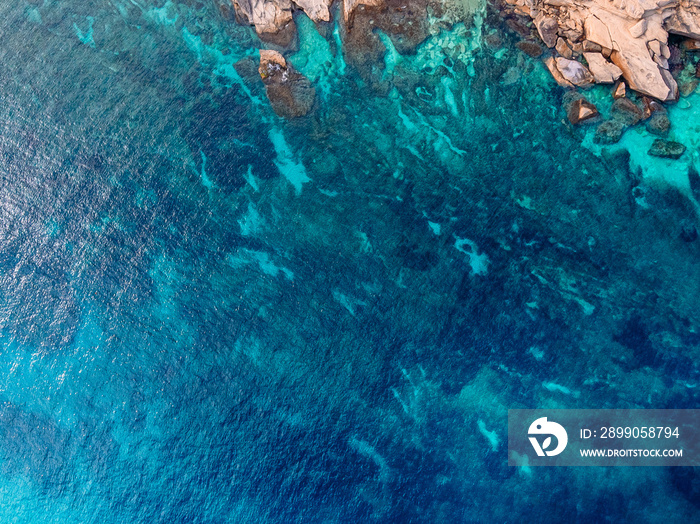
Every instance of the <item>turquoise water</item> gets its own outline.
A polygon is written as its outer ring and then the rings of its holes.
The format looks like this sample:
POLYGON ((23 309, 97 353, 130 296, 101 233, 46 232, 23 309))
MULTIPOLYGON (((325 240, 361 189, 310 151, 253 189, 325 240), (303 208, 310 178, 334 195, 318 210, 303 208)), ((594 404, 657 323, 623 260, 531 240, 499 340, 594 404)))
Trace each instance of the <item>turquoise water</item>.
POLYGON ((581 408, 686 408, 698 406, 700 242, 684 240, 697 224, 698 187, 687 174, 697 148, 696 96, 672 111, 673 135, 690 147, 679 162, 647 158, 651 137, 642 128, 630 130, 616 148, 601 149, 591 142, 591 131, 567 126, 561 96, 542 64, 519 53, 504 32, 502 46, 484 43, 495 22, 483 17, 438 33, 411 54, 402 55, 387 34, 377 35, 387 50, 373 71, 358 69, 348 60, 337 25, 317 29, 299 14, 300 48, 289 60, 316 85, 317 100, 311 114, 288 122, 275 117, 257 73, 259 40, 208 2, 27 0, 0 5, 0 156, 2 212, 0 226, 0 522, 271 522, 641 522, 698 520, 698 472, 683 468, 508 468, 506 409, 524 407, 581 408))

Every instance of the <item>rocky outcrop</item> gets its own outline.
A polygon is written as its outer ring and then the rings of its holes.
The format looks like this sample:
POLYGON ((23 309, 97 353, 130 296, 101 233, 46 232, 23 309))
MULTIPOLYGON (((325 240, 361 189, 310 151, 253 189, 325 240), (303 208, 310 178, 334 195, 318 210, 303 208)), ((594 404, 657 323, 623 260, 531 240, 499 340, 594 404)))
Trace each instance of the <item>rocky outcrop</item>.
POLYGON ((291 0, 232 0, 237 15, 241 21, 254 25, 257 33, 262 37, 278 33, 291 24, 293 25, 291 0))
POLYGON ((343 12, 345 21, 349 23, 356 8, 362 5, 370 7, 378 7, 383 4, 383 0, 343 0, 343 12))
POLYGON ((621 75, 630 88, 642 94, 664 101, 678 98, 678 85, 669 70, 670 50, 668 44, 668 34, 673 33, 700 41, 700 0, 505 0, 514 12, 531 18, 543 42, 561 56, 546 64, 558 83, 581 85, 575 81, 586 78, 583 68, 599 83, 614 83, 621 75), (581 67, 570 65, 570 60, 576 60, 581 67), (573 79, 569 73, 574 70, 573 79))
POLYGON ((307 114, 313 106, 315 95, 315 91, 308 79, 293 68, 279 52, 271 50, 260 50, 260 65, 258 70, 266 89, 266 93, 276 114, 284 118, 293 118, 307 114))
MULTIPOLYGON (((269 40, 289 26, 293 27, 292 11, 296 8, 301 9, 313 22, 327 22, 331 21, 330 6, 333 0, 232 0, 236 13, 240 20, 254 26, 258 35, 265 39, 269 40)), ((384 0, 344 0, 343 13, 346 23, 350 20, 355 9, 360 5, 373 6, 381 6, 384 0)))

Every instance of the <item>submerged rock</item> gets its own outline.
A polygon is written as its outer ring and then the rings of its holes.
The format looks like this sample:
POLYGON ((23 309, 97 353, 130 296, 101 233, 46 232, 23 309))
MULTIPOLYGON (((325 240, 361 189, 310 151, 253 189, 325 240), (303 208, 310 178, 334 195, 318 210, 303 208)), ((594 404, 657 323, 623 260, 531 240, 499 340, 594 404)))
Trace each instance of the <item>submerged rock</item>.
POLYGON ((667 136, 671 125, 667 112, 662 106, 661 109, 654 111, 646 124, 646 127, 649 132, 655 135, 663 137, 667 136))
POLYGON ((681 225, 681 229, 680 238, 685 242, 695 242, 698 238, 698 233, 697 229, 693 223, 686 220, 681 225))
POLYGON ((655 113, 650 119, 647 123, 646 127, 649 132, 658 136, 667 136, 670 128, 670 121, 666 113, 655 113))
POLYGON ((313 105, 315 96, 315 91, 308 79, 293 68, 279 52, 270 50, 260 50, 260 65, 258 70, 265 86, 267 95, 275 112, 280 116, 286 118, 293 118, 307 114, 313 105))
POLYGON ((682 77, 679 81, 679 92, 682 97, 686 97, 692 94, 698 87, 699 83, 697 78, 687 79, 682 77))
POLYGON ((648 152, 649 155, 665 158, 676 159, 680 158, 687 148, 682 144, 677 142, 661 139, 656 139, 648 152))
POLYGON ((538 44, 534 42, 530 41, 519 41, 516 45, 519 49, 528 55, 533 58, 537 58, 541 56, 543 52, 542 47, 538 44))
POLYGON ((623 122, 616 120, 609 120, 599 125, 594 136, 594 142, 600 144, 606 145, 615 143, 619 141, 627 127, 623 122))
POLYGON ((611 109, 611 113, 614 119, 620 121, 625 125, 630 126, 637 124, 643 118, 643 111, 628 98, 619 98, 614 101, 611 109))

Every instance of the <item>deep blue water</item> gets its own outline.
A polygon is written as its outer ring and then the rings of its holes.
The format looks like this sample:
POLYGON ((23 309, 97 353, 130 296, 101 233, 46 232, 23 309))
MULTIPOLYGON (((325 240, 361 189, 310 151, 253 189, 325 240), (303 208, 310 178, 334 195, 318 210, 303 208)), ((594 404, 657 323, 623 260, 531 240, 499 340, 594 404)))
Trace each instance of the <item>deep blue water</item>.
POLYGON ((687 163, 647 159, 640 145, 652 141, 643 130, 630 131, 623 148, 602 151, 586 145, 586 131, 569 127, 561 107, 563 94, 538 63, 507 45, 490 47, 463 26, 441 35, 442 42, 475 42, 457 61, 427 47, 398 61, 389 51, 372 76, 347 64, 330 25, 325 40, 300 16, 301 52, 291 59, 317 86, 317 102, 309 116, 285 122, 274 115, 257 74, 259 42, 251 31, 224 17, 213 2, 18 0, 0 8, 0 522, 224 523, 437 522, 620 522, 697 521, 700 504, 699 474, 687 468, 512 468, 507 465, 506 409, 522 407, 697 408, 700 340, 700 241, 686 242, 681 233, 696 226, 698 189, 688 182, 687 163))

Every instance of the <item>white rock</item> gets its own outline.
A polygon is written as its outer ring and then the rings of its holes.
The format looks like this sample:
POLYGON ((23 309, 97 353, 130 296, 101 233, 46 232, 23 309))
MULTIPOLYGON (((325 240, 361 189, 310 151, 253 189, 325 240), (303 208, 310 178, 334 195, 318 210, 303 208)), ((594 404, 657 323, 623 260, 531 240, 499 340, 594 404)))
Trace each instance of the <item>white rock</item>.
POLYGON ((613 83, 622 76, 622 71, 619 67, 605 59, 601 53, 584 53, 583 55, 587 62, 589 69, 597 83, 613 83))
POLYGON ((564 78, 571 83, 578 86, 588 85, 592 83, 594 79, 589 70, 584 65, 579 62, 561 57, 557 57, 556 60, 556 67, 564 78))
POLYGON ((630 34, 635 38, 640 38, 645 32, 647 28, 647 22, 644 18, 632 26, 629 30, 630 34))
POLYGON ((556 63, 554 58, 550 56, 545 62, 548 69, 557 83, 563 87, 573 87, 573 84, 566 79, 559 70, 556 63))
POLYGON ((648 50, 652 53, 652 57, 657 56, 661 56, 661 42, 660 42, 656 40, 652 40, 647 43, 648 50))

